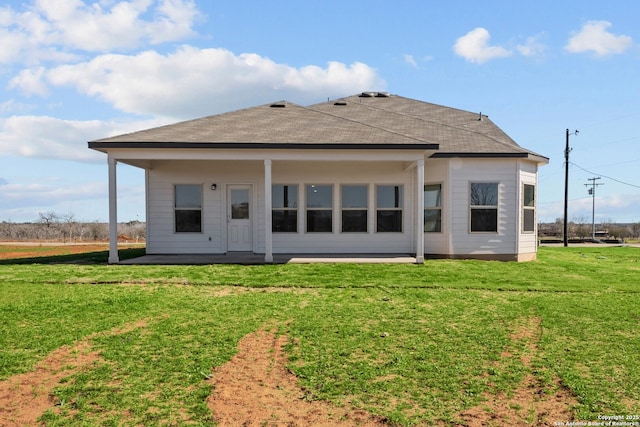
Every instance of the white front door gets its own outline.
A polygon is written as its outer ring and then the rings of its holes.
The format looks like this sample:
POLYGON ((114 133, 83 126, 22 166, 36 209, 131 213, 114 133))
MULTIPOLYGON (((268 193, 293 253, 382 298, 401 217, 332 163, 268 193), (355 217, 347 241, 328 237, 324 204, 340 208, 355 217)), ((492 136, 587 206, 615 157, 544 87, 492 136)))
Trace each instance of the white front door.
POLYGON ((227 232, 227 237, 228 241, 227 248, 228 251, 251 251, 253 248, 252 235, 252 217, 253 213, 251 192, 252 188, 251 185, 227 185, 227 221, 228 225, 227 232))

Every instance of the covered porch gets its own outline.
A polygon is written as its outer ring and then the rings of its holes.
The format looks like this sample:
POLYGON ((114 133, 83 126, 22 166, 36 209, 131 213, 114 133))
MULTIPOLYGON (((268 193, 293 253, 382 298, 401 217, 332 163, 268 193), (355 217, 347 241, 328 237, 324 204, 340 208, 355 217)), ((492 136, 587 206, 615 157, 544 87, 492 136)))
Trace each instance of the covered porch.
MULTIPOLYGON (((210 150, 170 150, 146 151, 142 157, 139 151, 122 149, 109 152, 109 214, 110 236, 109 263, 180 264, 237 263, 246 264, 302 262, 411 262, 421 264, 424 260, 424 229, 423 216, 424 202, 425 150, 408 150, 393 152, 386 150, 331 150, 313 151, 312 160, 307 150, 294 151, 266 150, 262 151, 210 150), (154 224, 160 224, 151 217, 157 208, 159 181, 154 181, 160 167, 164 174, 161 200, 169 200, 169 166, 180 164, 174 183, 186 179, 178 173, 188 173, 190 182, 203 182, 205 192, 203 205, 223 216, 212 233, 212 226, 199 237, 192 235, 187 241, 193 242, 175 252, 170 249, 159 251, 151 247, 150 254, 136 261, 120 261, 117 249, 117 166, 119 162, 144 169, 146 177, 147 219, 147 237, 152 237, 154 224), (324 178, 335 185, 334 231, 329 233, 310 233, 304 229, 304 207, 300 208, 299 228, 297 233, 274 233, 272 213, 272 184, 296 182, 302 186, 324 178), (373 226, 375 181, 370 181, 371 177, 379 177, 373 165, 392 165, 394 175, 384 178, 405 186, 404 226, 401 233, 377 233, 373 226), (251 188, 254 213, 252 219, 253 247, 236 252, 227 244, 226 227, 223 214, 231 203, 227 196, 227 189, 238 183, 238 176, 245 167, 254 175, 242 182, 251 188), (368 233, 345 234, 339 229, 340 200, 338 192, 341 184, 351 182, 368 185, 371 205, 368 233), (218 173, 217 179, 211 180, 211 173, 202 173, 190 166, 198 164, 235 166, 209 167, 218 173), (323 165, 341 164, 341 177, 333 171, 329 174, 323 165), (222 241, 221 246, 209 253, 202 248, 209 242, 222 241), (360 175, 353 164, 370 165, 368 175, 360 175), (332 242, 352 243, 346 250, 332 242), (314 250, 314 244, 321 242, 324 250, 314 250), (390 237, 397 245, 389 247, 390 237), (156 207, 150 206, 150 200, 156 203, 156 207)), ((171 222, 166 214, 161 224, 165 228, 171 222)), ((164 211, 172 206, 163 206, 164 211)))

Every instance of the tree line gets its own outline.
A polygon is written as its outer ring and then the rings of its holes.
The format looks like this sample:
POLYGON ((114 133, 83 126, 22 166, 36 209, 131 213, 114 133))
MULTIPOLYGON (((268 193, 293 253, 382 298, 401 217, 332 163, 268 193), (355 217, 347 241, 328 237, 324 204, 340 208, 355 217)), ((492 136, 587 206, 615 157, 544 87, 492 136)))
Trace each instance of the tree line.
MULTIPOLYGON (((109 224, 97 221, 91 222, 77 221, 73 213, 61 214, 51 211, 39 213, 39 218, 36 222, 18 223, 7 221, 0 222, 0 240, 19 241, 32 240, 72 242, 95 241, 105 241, 109 239, 109 224)), ((144 242, 146 235, 146 224, 137 220, 118 224, 118 239, 138 242, 144 242)))
MULTIPOLYGON (((595 229, 598 236, 608 239, 615 239, 620 240, 640 238, 640 222, 634 223, 616 223, 612 221, 604 221, 595 225, 595 229)), ((592 226, 592 222, 584 218, 576 218, 567 222, 568 237, 572 239, 587 240, 591 239, 593 230, 592 226)), ((559 218, 553 223, 541 223, 538 227, 538 233, 540 237, 563 237, 563 219, 559 218)))

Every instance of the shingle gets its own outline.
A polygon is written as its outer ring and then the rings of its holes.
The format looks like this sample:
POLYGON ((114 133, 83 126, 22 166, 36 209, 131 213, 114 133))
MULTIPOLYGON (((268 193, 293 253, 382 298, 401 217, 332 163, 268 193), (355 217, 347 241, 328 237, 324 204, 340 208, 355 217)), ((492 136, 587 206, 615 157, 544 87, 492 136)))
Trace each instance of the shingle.
POLYGON ((513 155, 532 155, 542 157, 521 147, 485 116, 469 112, 393 95, 378 96, 374 91, 370 97, 353 96, 305 107, 284 101, 202 118, 93 141, 89 145, 94 148, 114 143, 144 143, 151 147, 156 143, 167 145, 184 143, 193 146, 200 144, 228 144, 252 146, 263 144, 285 147, 290 144, 322 146, 327 145, 359 144, 365 146, 426 147, 439 148, 437 156, 461 154, 488 155, 492 154, 513 155))

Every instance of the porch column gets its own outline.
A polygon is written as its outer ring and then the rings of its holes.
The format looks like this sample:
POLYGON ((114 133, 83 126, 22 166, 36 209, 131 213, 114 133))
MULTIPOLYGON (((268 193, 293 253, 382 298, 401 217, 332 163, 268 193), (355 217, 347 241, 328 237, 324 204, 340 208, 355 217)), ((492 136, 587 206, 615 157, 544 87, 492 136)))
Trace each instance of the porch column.
POLYGON ((109 185, 108 183, 109 203, 109 254, 108 261, 111 265, 119 263, 117 225, 117 184, 116 186, 117 161, 113 158, 109 156, 108 161, 108 177, 109 185))
POLYGON ((264 223, 265 231, 265 263, 273 263, 272 220, 272 161, 269 159, 264 159, 264 190, 265 198, 264 211, 265 225, 264 223))
POLYGON ((416 209, 415 213, 416 219, 416 263, 424 263, 424 159, 422 159, 417 161, 416 168, 416 209))

